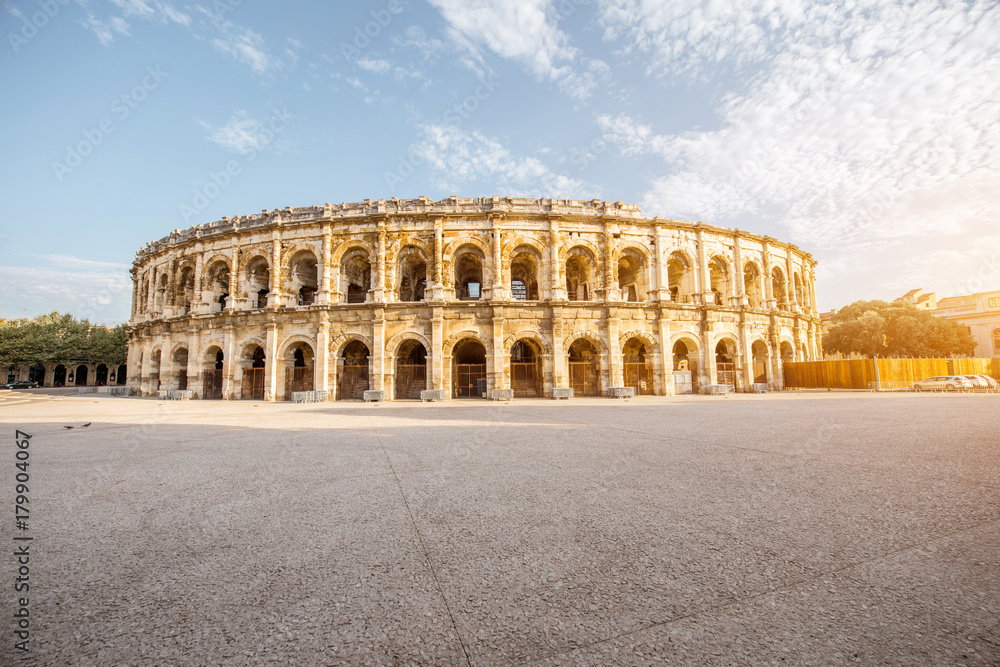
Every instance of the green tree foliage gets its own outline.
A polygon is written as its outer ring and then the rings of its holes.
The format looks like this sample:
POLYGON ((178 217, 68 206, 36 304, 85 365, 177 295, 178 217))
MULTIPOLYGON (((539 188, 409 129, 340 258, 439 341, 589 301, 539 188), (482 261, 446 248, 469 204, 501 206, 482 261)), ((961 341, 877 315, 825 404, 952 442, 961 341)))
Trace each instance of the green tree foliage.
POLYGON ((856 301, 833 315, 830 329, 823 339, 824 351, 845 354, 859 354, 866 357, 937 357, 970 356, 974 353, 976 342, 964 325, 955 321, 935 317, 928 311, 919 309, 908 302, 856 301))
POLYGON ((53 312, 30 319, 0 321, 0 366, 27 365, 38 363, 66 364, 75 359, 84 359, 91 362, 117 365, 125 362, 127 354, 127 328, 124 324, 111 329, 101 325, 92 325, 86 320, 78 321, 72 315, 53 312))

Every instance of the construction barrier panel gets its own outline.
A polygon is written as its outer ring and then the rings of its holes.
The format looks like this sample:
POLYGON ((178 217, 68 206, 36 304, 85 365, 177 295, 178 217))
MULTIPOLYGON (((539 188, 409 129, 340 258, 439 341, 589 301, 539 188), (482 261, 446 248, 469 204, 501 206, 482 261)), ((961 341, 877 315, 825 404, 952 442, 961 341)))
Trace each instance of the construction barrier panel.
POLYGON ((881 358, 876 359, 859 359, 804 362, 783 362, 784 387, 789 388, 817 388, 901 390, 908 389, 912 383, 934 376, 983 374, 1000 380, 1000 358, 956 358, 952 359, 910 358, 881 358))

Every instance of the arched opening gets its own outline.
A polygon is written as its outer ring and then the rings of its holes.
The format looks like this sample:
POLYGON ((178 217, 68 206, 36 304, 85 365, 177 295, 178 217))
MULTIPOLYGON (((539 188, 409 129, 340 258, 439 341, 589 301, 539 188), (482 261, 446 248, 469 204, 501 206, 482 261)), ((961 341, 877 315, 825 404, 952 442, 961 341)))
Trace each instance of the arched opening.
POLYGON ((263 400, 265 393, 266 358, 264 350, 261 346, 256 344, 247 347, 244 351, 241 364, 242 368, 241 400, 263 400))
POLYGON ((341 292, 346 303, 365 303, 372 286, 371 265, 366 251, 360 248, 356 248, 344 254, 341 261, 340 282, 341 292))
POLYGON ((285 355, 285 400, 291 400, 293 392, 300 392, 313 391, 313 365, 314 355, 312 347, 307 343, 299 341, 294 343, 287 348, 285 355))
POLYGON ((727 262, 720 257, 717 256, 712 258, 709 263, 710 281, 710 288, 713 295, 713 304, 721 306, 727 304, 727 297, 730 293, 729 276, 729 268, 727 262))
POLYGON ((453 361, 453 397, 458 398, 476 398, 485 397, 487 388, 486 365, 486 352, 482 343, 474 339, 464 339, 456 345, 452 353, 453 361))
POLYGON ((715 349, 716 359, 716 383, 722 385, 730 385, 736 390, 738 383, 737 354, 736 344, 732 339, 726 338, 718 342, 715 349))
POLYGON ((347 344, 344 348, 339 361, 340 371, 340 380, 338 396, 338 400, 364 399, 364 392, 369 389, 369 364, 370 350, 365 344, 358 340, 354 340, 347 344))
POLYGON ((228 299, 230 294, 230 268, 226 262, 220 260, 213 263, 209 268, 207 275, 207 282, 208 300, 213 304, 213 310, 218 311, 226 308, 228 299))
POLYGON ((45 380, 45 366, 39 363, 32 366, 29 370, 29 380, 38 384, 39 387, 44 386, 45 380))
POLYGON ((595 262, 593 256, 587 248, 580 246, 576 246, 569 250, 566 262, 566 287, 568 301, 588 301, 594 299, 593 291, 595 262))
POLYGON ((424 301, 426 286, 427 263, 419 249, 412 246, 402 249, 398 263, 399 269, 399 300, 403 302, 417 302, 424 301))
POLYGON ((694 290, 691 285, 691 264, 683 253, 674 251, 670 256, 667 263, 668 287, 672 302, 679 303, 690 303, 692 300, 691 296, 694 290))
POLYGON ((290 294, 294 295, 296 305, 302 306, 314 304, 318 284, 317 263, 315 255, 311 250, 300 250, 292 255, 289 261, 287 287, 290 294))
POLYGON ((115 381, 118 386, 124 386, 127 381, 127 364, 122 364, 117 367, 115 381))
POLYGON ((224 358, 223 351, 217 346, 211 346, 206 352, 203 361, 204 368, 203 373, 203 399, 215 400, 222 399, 222 389, 224 358))
POLYGON ((511 296, 513 300, 526 301, 539 300, 538 277, 540 262, 534 249, 523 247, 515 250, 510 266, 511 296))
POLYGON ((178 304, 179 314, 183 315, 187 314, 191 311, 194 299, 195 286, 194 273, 194 268, 189 265, 182 267, 179 275, 178 286, 178 304))
POLYGON ((245 272, 246 289, 254 308, 261 309, 267 306, 267 299, 270 289, 270 272, 268 260, 262 256, 256 256, 248 262, 245 272))
POLYGON ((766 344, 762 340, 758 340, 753 343, 751 350, 753 361, 753 383, 768 383, 769 352, 766 344))
POLYGON ((757 309, 762 308, 760 271, 754 262, 749 262, 745 265, 743 278, 744 282, 744 292, 746 296, 747 304, 750 308, 757 309))
POLYGON ((421 391, 427 389, 426 380, 427 374, 426 349, 418 340, 409 339, 402 342, 396 353, 395 394, 395 399, 419 399, 421 391))
POLYGON ((511 349, 510 358, 511 380, 512 388, 516 397, 544 397, 544 388, 542 362, 543 355, 541 349, 537 343, 529 339, 522 339, 515 342, 511 349))
POLYGON ((799 273, 795 272, 793 275, 793 281, 795 293, 794 298, 795 304, 802 308, 806 303, 806 299, 802 289, 802 281, 799 273))
POLYGON ((77 386, 87 386, 88 374, 88 368, 85 364, 81 364, 76 367, 74 385, 77 386))
POLYGON ((478 247, 466 245, 457 249, 455 253, 455 297, 460 300, 479 300, 482 296, 484 269, 484 256, 478 247))
POLYGON ((653 395, 653 376, 651 360, 644 342, 636 336, 628 340, 623 348, 624 378, 625 386, 635 387, 637 395, 653 395))
POLYGON ((108 368, 105 364, 101 363, 96 367, 95 372, 95 386, 106 386, 108 379, 108 368))
POLYGON ((674 390, 675 394, 690 394, 699 392, 698 379, 698 362, 699 356, 696 344, 689 340, 677 340, 672 347, 672 355, 674 390))
POLYGON ((783 310, 787 310, 789 306, 786 289, 786 284, 784 274, 780 267, 774 267, 772 270, 771 280, 772 284, 772 294, 778 309, 783 310))
POLYGON ((65 366, 60 364, 55 367, 53 374, 53 387, 65 387, 67 370, 65 366))
POLYGON ((592 342, 585 338, 580 338, 573 342, 569 349, 568 358, 570 386, 574 389, 574 396, 601 396, 601 389, 599 366, 600 354, 592 342))
POLYGON ((783 341, 780 346, 780 352, 782 363, 789 363, 795 361, 795 351, 791 343, 787 341, 783 341))
POLYGON ((174 351, 172 360, 177 374, 177 390, 188 390, 188 372, 187 368, 188 360, 188 349, 182 347, 174 351))
POLYGON ((626 249, 618 261, 618 282, 623 300, 627 302, 641 302, 646 300, 646 268, 644 259, 635 249, 626 249))

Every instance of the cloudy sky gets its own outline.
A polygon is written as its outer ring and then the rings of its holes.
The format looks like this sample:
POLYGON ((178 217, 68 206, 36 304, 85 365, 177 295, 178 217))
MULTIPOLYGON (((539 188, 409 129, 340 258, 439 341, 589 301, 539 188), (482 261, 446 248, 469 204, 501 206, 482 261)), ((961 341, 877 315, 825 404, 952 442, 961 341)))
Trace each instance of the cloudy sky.
POLYGON ((0 317, 30 316, 55 309, 107 323, 127 320, 130 295, 128 268, 139 247, 178 228, 263 209, 384 198, 509 195, 637 202, 645 213, 736 227, 796 243, 819 259, 817 294, 823 311, 862 298, 893 298, 916 286, 943 295, 1000 288, 1000 6, 994 2, 748 0, 740 3, 688 0, 395 0, 326 3, 219 0, 191 4, 154 0, 12 0, 4 4, 0 72, 4 97, 0 173, 0 317))

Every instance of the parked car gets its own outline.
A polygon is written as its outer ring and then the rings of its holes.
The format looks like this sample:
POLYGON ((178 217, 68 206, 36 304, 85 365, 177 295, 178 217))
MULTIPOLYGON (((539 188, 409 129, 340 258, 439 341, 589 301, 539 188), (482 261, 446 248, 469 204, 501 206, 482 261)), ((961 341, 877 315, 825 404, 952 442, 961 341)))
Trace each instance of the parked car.
POLYGON ((972 382, 974 391, 997 391, 998 385, 997 381, 990 376, 982 375, 964 375, 963 377, 970 380, 972 382))
POLYGON ((2 388, 5 389, 19 389, 38 388, 38 382, 24 380, 20 380, 9 383, 3 385, 2 388))
POLYGON ((973 391, 973 384, 970 380, 963 376, 948 375, 950 376, 937 376, 925 379, 913 384, 913 391, 941 390, 948 391, 973 391))

